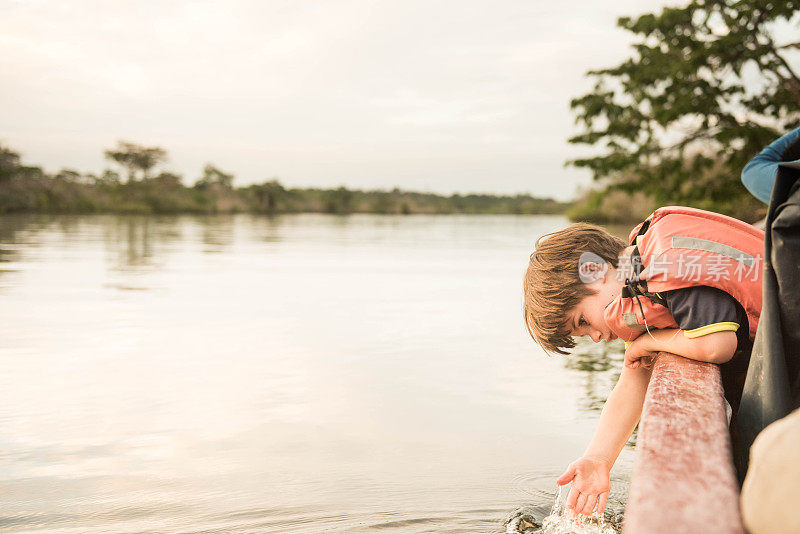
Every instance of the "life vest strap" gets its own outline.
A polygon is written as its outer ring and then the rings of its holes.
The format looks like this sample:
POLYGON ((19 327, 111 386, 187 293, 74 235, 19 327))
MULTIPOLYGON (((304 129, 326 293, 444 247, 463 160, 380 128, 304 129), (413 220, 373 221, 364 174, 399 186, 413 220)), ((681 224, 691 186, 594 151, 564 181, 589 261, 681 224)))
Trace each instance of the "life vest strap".
MULTIPOLYGON (((646 280, 640 279, 640 275, 643 265, 638 247, 635 245, 630 255, 630 260, 632 269, 631 276, 625 279, 624 286, 621 293, 622 298, 631 298, 636 299, 643 317, 644 311, 638 297, 642 296, 654 303, 666 307, 666 300, 656 293, 649 292, 646 280)), ((643 229, 640 234, 650 225, 648 219, 643 226, 643 229)))
POLYGON ((636 235, 631 240, 629 244, 632 245, 638 245, 638 238, 644 235, 649 228, 653 218, 647 218, 642 224, 639 230, 636 235))

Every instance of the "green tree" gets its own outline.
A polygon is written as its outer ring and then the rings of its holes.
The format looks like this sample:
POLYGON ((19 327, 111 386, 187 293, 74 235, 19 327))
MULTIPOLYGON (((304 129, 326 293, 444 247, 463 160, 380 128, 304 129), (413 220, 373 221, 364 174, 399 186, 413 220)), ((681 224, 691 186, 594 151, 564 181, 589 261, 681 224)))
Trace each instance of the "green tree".
POLYGON ((262 184, 254 184, 248 188, 253 197, 254 201, 255 209, 260 212, 271 213, 282 210, 284 201, 287 195, 287 191, 276 178, 262 184))
POLYGON ((87 181, 82 174, 78 171, 74 169, 63 168, 53 177, 57 180, 66 181, 64 182, 82 183, 87 181))
POLYGON ((749 196, 739 180, 741 169, 765 144, 800 123, 799 42, 780 41, 774 36, 788 28, 796 40, 800 0, 693 0, 684 7, 663 9, 660 13, 618 18, 618 25, 638 36, 634 55, 617 66, 588 72, 596 81, 593 92, 570 101, 583 132, 570 139, 570 143, 594 145, 602 149, 600 155, 572 160, 570 165, 590 169, 596 179, 609 179, 612 188, 643 192, 660 204, 679 203, 726 212, 739 217, 750 217, 758 203, 749 196))
POLYGON ((195 185, 202 190, 214 185, 220 186, 226 189, 231 189, 235 176, 232 174, 228 174, 215 167, 215 166, 209 163, 205 165, 203 172, 203 176, 199 179, 195 185))
POLYGON ((163 187, 172 188, 179 188, 183 187, 182 180, 182 176, 174 173, 168 172, 162 172, 153 179, 153 183, 163 187))
POLYGON ((104 151, 105 157, 123 167, 127 172, 128 182, 135 181, 138 173, 140 178, 144 181, 148 180, 150 176, 150 172, 154 167, 167 161, 167 152, 163 149, 159 147, 148 147, 123 141, 118 141, 116 149, 112 149, 104 151))
POLYGON ((0 146, 0 182, 10 179, 16 172, 20 165, 20 159, 19 154, 1 145, 0 146))
POLYGON ((97 185, 102 185, 107 186, 116 185, 120 183, 120 178, 118 173, 112 170, 108 169, 104 169, 100 175, 89 175, 89 181, 97 185))
POLYGON ((340 187, 334 190, 329 190, 325 192, 325 211, 328 213, 344 214, 353 212, 354 192, 341 185, 340 187))

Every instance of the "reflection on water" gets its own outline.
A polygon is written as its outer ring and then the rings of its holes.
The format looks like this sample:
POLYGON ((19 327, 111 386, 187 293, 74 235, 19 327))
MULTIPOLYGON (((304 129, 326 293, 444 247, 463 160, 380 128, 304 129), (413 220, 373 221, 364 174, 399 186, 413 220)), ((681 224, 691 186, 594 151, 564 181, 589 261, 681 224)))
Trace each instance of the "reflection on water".
MULTIPOLYGON (((117 218, 104 227, 103 242, 109 253, 113 253, 115 258, 114 265, 116 269, 127 269, 134 270, 138 268, 153 266, 153 258, 156 249, 162 246, 168 236, 154 235, 155 222, 147 217, 131 217, 117 218)), ((173 231, 173 236, 180 238, 179 231, 173 231)))
POLYGON ((2 276, 4 272, 13 271, 12 262, 18 261, 18 254, 17 254, 19 238, 18 233, 25 229, 30 223, 31 218, 6 217, 5 219, 0 215, 0 284, 2 284, 2 276))
POLYGON ((594 343, 587 336, 579 339, 578 344, 566 360, 566 368, 581 372, 584 379, 584 394, 580 400, 580 406, 582 410, 591 411, 597 411, 601 410, 609 393, 618 380, 620 375, 624 360, 624 344, 620 341, 594 343))
MULTIPOLYGON (((609 394, 619 379, 624 363, 624 343, 620 340, 609 342, 593 343, 589 337, 582 337, 573 351, 569 356, 565 364, 567 368, 582 372, 584 379, 584 395, 580 398, 579 406, 582 411, 591 412, 600 412, 609 394)), ((637 426, 627 444, 631 448, 635 447, 638 430, 637 426)))
MULTIPOLYGON (((0 216, 0 322, 3 326, 0 378, 0 522, 5 532, 375 532, 501 532, 507 513, 522 505, 550 507, 555 477, 584 449, 596 422, 598 405, 610 389, 622 352, 596 353, 589 347, 568 358, 549 358, 528 338, 519 313, 522 274, 534 239, 567 223, 561 216, 287 216, 161 217, 103 216, 0 216)), ((614 473, 615 492, 609 507, 620 506, 630 466, 630 451, 626 451, 614 473)))

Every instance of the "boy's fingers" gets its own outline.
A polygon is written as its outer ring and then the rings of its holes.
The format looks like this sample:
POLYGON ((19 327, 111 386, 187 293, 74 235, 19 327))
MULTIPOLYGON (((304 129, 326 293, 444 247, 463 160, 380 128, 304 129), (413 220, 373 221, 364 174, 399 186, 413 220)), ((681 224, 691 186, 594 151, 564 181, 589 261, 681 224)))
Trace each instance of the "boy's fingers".
POLYGON ((594 508, 597 501, 597 496, 593 494, 588 495, 586 502, 582 510, 583 515, 590 516, 594 508))
POLYGON ((576 471, 574 467, 571 464, 567 469, 557 480, 557 484, 560 486, 567 484, 575 477, 576 471))
POLYGON ((605 493, 600 494, 598 501, 597 510, 598 508, 598 512, 601 516, 604 513, 607 501, 608 496, 608 492, 603 492, 605 493))
POLYGON ((573 510, 575 515, 582 513, 583 509, 585 506, 587 499, 587 494, 582 494, 578 497, 577 502, 573 510))
POLYGON ((580 493, 573 485, 570 490, 566 503, 567 509, 574 509, 580 493))

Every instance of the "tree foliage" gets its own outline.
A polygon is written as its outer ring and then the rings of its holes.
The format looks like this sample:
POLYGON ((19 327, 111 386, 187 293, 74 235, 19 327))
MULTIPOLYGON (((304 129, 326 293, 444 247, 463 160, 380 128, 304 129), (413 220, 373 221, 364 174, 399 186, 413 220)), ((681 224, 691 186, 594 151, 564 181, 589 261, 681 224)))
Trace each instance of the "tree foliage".
POLYGON ((224 172, 208 162, 203 169, 203 176, 196 182, 195 186, 199 188, 204 189, 214 186, 218 186, 227 189, 233 188, 232 187, 235 176, 224 172))
POLYGON ((265 213, 276 213, 281 207, 285 207, 285 201, 288 196, 285 188, 275 179, 259 184, 253 184, 245 189, 245 193, 251 197, 256 210, 265 213))
POLYGON ((681 203, 746 217, 755 205, 738 179, 743 165, 769 142, 800 123, 800 42, 797 38, 799 1, 731 0, 693 0, 683 7, 667 7, 659 13, 618 19, 618 25, 638 36, 633 56, 615 67, 588 72, 596 81, 593 92, 570 101, 583 132, 570 139, 570 143, 594 145, 602 149, 599 155, 570 161, 575 166, 590 169, 596 179, 607 178, 615 189, 644 192, 660 204, 681 203), (795 39, 781 42, 775 35, 788 28, 795 39))
POLYGON ((0 146, 0 181, 6 180, 12 177, 14 173, 19 166, 19 154, 1 145, 0 146))
POLYGON ((147 147, 124 141, 118 141, 116 149, 111 149, 104 152, 105 157, 126 169, 129 183, 137 179, 137 175, 143 180, 148 180, 150 176, 150 170, 167 160, 167 152, 163 149, 159 147, 147 147))

